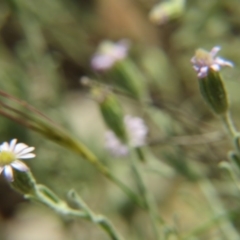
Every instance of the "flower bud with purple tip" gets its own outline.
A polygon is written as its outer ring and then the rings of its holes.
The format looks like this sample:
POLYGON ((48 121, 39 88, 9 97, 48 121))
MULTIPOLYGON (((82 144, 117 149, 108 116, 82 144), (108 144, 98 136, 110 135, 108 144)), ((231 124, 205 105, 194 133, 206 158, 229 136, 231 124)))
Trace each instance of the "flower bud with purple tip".
POLYGON ((191 60, 194 69, 197 73, 197 76, 199 80, 199 85, 201 93, 204 99, 213 111, 215 113, 219 115, 224 114, 228 111, 228 105, 229 107, 227 95, 224 84, 221 77, 219 72, 222 67, 226 66, 233 67, 233 63, 224 59, 220 57, 216 57, 216 55, 221 48, 216 46, 209 52, 205 51, 207 50, 199 49, 197 50, 194 57, 191 60))

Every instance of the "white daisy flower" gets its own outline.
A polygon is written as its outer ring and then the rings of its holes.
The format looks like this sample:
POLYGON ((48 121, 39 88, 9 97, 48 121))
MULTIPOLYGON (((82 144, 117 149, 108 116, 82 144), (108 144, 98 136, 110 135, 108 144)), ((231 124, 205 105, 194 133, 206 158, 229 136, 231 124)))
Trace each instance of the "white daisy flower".
POLYGON ((197 74, 198 78, 203 78, 207 76, 209 68, 210 68, 215 71, 219 71, 221 68, 222 67, 226 66, 231 67, 233 67, 233 63, 224 59, 220 57, 216 57, 217 53, 219 52, 221 48, 218 46, 214 46, 210 52, 209 52, 203 49, 200 49, 196 50, 195 56, 191 59, 191 64, 192 62, 194 70, 198 73, 197 74))
MULTIPOLYGON (((130 146, 135 147, 140 147, 145 145, 146 144, 145 140, 148 132, 148 128, 147 127, 142 119, 138 117, 133 117, 128 115, 124 117, 124 121, 129 140, 129 142, 130 146)), ((123 157, 129 154, 129 150, 128 146, 119 139, 113 131, 107 131, 105 135, 105 146, 108 151, 114 156, 119 157, 123 157)))
POLYGON ((0 173, 4 172, 3 173, 7 180, 11 182, 14 180, 13 171, 12 167, 13 168, 17 170, 25 172, 29 169, 26 164, 19 160, 20 159, 27 159, 34 158, 35 154, 30 152, 32 152, 35 148, 34 147, 30 147, 27 145, 23 143, 17 143, 17 139, 14 139, 10 141, 10 143, 5 142, 0 145, 0 173))
POLYGON ((104 71, 109 69, 118 61, 123 59, 127 56, 129 47, 129 44, 127 40, 121 40, 115 43, 114 43, 110 41, 105 41, 101 43, 97 51, 92 58, 91 62, 91 66, 94 70, 99 71, 104 71))

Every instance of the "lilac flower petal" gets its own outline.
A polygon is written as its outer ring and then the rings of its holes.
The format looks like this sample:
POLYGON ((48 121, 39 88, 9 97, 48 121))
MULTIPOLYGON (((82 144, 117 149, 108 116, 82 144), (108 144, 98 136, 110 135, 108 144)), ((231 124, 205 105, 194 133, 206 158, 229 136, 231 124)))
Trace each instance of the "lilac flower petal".
POLYGON ((228 61, 220 57, 217 57, 215 60, 216 63, 220 65, 225 66, 233 67, 235 65, 230 61, 228 61))
MULTIPOLYGON (((138 117, 134 117, 127 115, 124 117, 124 121, 128 135, 129 139, 129 144, 133 147, 139 147, 145 145, 145 141, 147 133, 148 133, 148 129, 144 122, 144 120, 138 117)), ((129 154, 129 149, 127 145, 121 142, 115 134, 114 132, 110 131, 108 131, 105 135, 105 147, 110 151, 112 155, 120 157, 121 156, 125 156, 129 154)))
POLYGON ((212 48, 210 52, 211 56, 214 57, 218 54, 217 53, 221 50, 221 47, 220 46, 216 46, 212 48))
POLYGON ((20 171, 24 172, 29 170, 28 166, 24 163, 18 160, 14 161, 11 165, 12 167, 20 171))
POLYGON ((190 62, 194 64, 196 63, 196 57, 195 56, 191 58, 190 62))
POLYGON ((220 57, 216 57, 217 53, 219 52, 221 48, 218 46, 214 46, 210 52, 208 52, 202 49, 198 49, 196 52, 195 56, 191 59, 191 64, 192 62, 194 70, 198 73, 197 74, 198 78, 203 78, 207 76, 209 68, 210 68, 215 71, 220 71, 221 67, 225 66, 232 67, 233 67, 233 63, 224 59, 220 57))
POLYGON ((199 78, 203 78, 207 76, 208 68, 207 66, 203 67, 202 67, 199 72, 198 75, 199 78))
POLYGON ((102 71, 110 69, 116 62, 123 59, 127 56, 129 48, 129 42, 126 40, 121 40, 115 43, 114 43, 110 41, 105 41, 100 44, 97 53, 94 54, 91 61, 91 66, 94 70, 98 71, 102 71))
POLYGON ((128 155, 129 151, 127 146, 120 141, 117 137, 114 132, 110 131, 107 131, 105 135, 105 146, 106 148, 113 156, 118 157, 123 157, 127 155, 128 155))
POLYGON ((3 171, 4 175, 9 182, 13 182, 14 178, 13 177, 13 171, 11 166, 10 165, 6 165, 8 166, 5 166, 3 171))
POLYGON ((93 69, 97 71, 106 70, 110 68, 111 68, 114 63, 114 59, 111 57, 107 55, 100 55, 98 54, 94 56, 91 62, 91 65, 93 69))
POLYGON ((127 146, 125 145, 121 145, 119 149, 119 151, 115 152, 117 151, 113 152, 117 155, 114 156, 119 157, 124 157, 128 155, 129 154, 129 150, 127 146))
POLYGON ((198 70, 202 69, 198 66, 193 66, 194 70, 198 72, 200 71, 198 70))
POLYGON ((125 41, 123 40, 118 42, 112 47, 112 53, 111 55, 116 59, 114 60, 119 60, 124 59, 127 55, 129 47, 129 43, 125 40, 125 41))
POLYGON ((134 117, 127 115, 126 117, 125 115, 124 121, 126 125, 127 131, 129 135, 129 139, 130 143, 133 147, 139 147, 145 145, 145 141, 147 133, 148 133, 148 129, 143 120, 144 119, 142 119, 138 117, 134 117))

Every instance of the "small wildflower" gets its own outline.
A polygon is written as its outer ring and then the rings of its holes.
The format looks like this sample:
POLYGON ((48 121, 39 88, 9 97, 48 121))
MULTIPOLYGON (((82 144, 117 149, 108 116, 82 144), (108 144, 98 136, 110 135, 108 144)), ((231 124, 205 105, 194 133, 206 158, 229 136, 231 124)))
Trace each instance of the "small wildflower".
POLYGON ((125 115, 124 122, 126 127, 127 133, 128 131, 130 145, 134 147, 140 147, 145 145, 146 136, 148 132, 148 129, 143 120, 144 119, 142 119, 138 117, 134 117, 127 115, 126 117, 125 115))
POLYGON ((221 48, 218 46, 214 46, 210 52, 208 52, 204 49, 200 49, 196 50, 195 56, 191 59, 191 62, 193 65, 194 70, 198 73, 198 78, 203 78, 207 76, 209 68, 213 69, 212 70, 217 72, 218 71, 224 66, 233 67, 233 63, 224 59, 220 57, 216 57, 217 53, 219 52, 221 48))
POLYGON ((91 65, 94 70, 98 71, 102 71, 110 69, 116 62, 123 59, 127 56, 129 47, 129 44, 127 40, 121 40, 115 43, 114 43, 110 41, 105 41, 101 43, 98 50, 94 55, 91 61, 91 65))
POLYGON ((106 148, 113 156, 120 157, 126 156, 128 153, 128 149, 127 145, 126 145, 120 141, 120 140, 113 131, 107 131, 105 134, 105 144, 106 148))
MULTIPOLYGON (((148 132, 148 129, 143 120, 143 119, 137 117, 133 117, 128 115, 124 117, 124 122, 128 136, 129 141, 129 145, 133 147, 140 147, 145 145, 146 136, 148 132)), ((128 146, 119 139, 113 131, 108 131, 105 135, 105 143, 106 149, 108 149, 111 154, 117 157, 122 157, 128 155, 129 151, 129 150, 128 146)))
POLYGON ((34 147, 30 147, 23 143, 17 143, 17 139, 14 139, 10 141, 10 143, 5 142, 0 145, 0 173, 4 172, 4 175, 8 181, 12 182, 14 180, 12 167, 18 170, 23 172, 28 171, 28 168, 26 164, 19 160, 20 159, 27 159, 34 158, 35 154, 30 152, 32 152, 35 148, 34 147))

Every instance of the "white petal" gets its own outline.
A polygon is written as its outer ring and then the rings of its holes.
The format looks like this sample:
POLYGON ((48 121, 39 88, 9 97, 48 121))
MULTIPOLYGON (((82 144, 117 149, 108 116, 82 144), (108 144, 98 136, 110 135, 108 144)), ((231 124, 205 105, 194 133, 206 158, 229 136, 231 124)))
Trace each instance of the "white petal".
POLYGON ((12 163, 11 164, 12 167, 18 170, 23 172, 28 171, 29 168, 28 167, 26 164, 18 160, 17 160, 12 163))
POLYGON ((219 57, 215 59, 215 63, 220 65, 223 66, 227 66, 232 67, 235 65, 230 61, 228 61, 220 57, 219 57))
POLYGON ((0 167, 0 174, 1 174, 4 168, 5 167, 0 167))
POLYGON ((9 151, 9 144, 7 142, 3 142, 5 143, 1 144, 0 149, 2 151, 9 151))
POLYGON ((21 156, 27 153, 31 152, 36 148, 32 147, 28 147, 22 150, 23 151, 18 152, 17 156, 21 156))
POLYGON ((213 64, 212 66, 211 64, 211 69, 213 69, 215 71, 220 71, 221 67, 221 66, 217 64, 213 64))
POLYGON ((27 159, 34 158, 36 155, 33 153, 29 153, 21 155, 21 153, 17 155, 17 158, 23 159, 27 159))
POLYGON ((234 67, 234 64, 233 63, 229 61, 226 61, 221 65, 225 66, 234 67))
POLYGON ((29 147, 27 146, 29 145, 27 145, 23 143, 19 143, 17 144, 16 145, 14 150, 14 154, 15 152, 16 154, 29 147))
POLYGON ((11 139, 9 146, 9 150, 13 152, 17 141, 17 139, 13 139, 12 141, 11 139))
POLYGON ((13 175, 13 171, 11 166, 10 165, 6 165, 8 166, 5 166, 3 171, 4 175, 9 182, 12 182, 14 180, 13 175))

